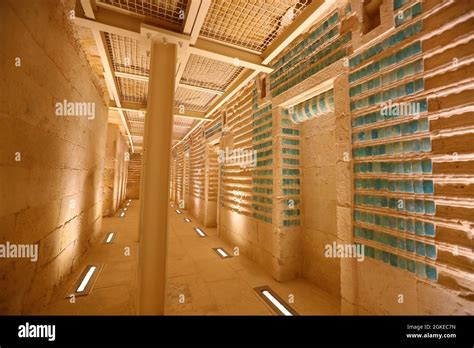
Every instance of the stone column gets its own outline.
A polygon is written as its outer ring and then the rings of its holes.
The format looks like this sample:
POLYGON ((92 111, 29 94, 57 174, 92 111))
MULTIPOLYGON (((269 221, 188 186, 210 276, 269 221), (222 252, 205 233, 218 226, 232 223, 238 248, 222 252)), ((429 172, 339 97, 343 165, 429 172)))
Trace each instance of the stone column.
POLYGON ((145 138, 142 171, 141 196, 139 275, 139 295, 138 313, 142 315, 164 315, 165 279, 168 219, 169 171, 175 80, 176 45, 170 44, 165 44, 154 42, 152 46, 151 57, 151 67, 148 91, 148 98, 147 113, 145 121, 145 138))

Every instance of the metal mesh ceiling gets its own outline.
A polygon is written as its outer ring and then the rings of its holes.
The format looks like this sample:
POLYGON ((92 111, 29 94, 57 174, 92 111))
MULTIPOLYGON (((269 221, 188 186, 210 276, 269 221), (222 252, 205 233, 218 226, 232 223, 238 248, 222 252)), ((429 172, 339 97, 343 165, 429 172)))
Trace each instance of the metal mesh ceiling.
POLYGON ((131 122, 141 122, 141 123, 145 122, 145 116, 143 112, 134 112, 128 111, 126 112, 127 116, 131 122))
POLYGON ((224 91, 239 75, 244 69, 244 68, 204 57, 192 54, 189 58, 184 72, 182 76, 181 82, 191 85, 213 89, 213 90, 224 91))
POLYGON ((131 79, 128 78, 116 77, 118 83, 118 87, 121 98, 122 101, 129 102, 146 103, 147 101, 148 82, 131 79))
POLYGON ((137 40, 122 36, 117 35, 110 33, 106 33, 105 36, 107 45, 109 50, 109 54, 112 58, 112 62, 114 71, 127 73, 144 76, 148 76, 150 68, 150 55, 147 48, 137 40))
POLYGON ((213 100, 216 96, 215 94, 198 91, 186 88, 178 87, 175 94, 175 106, 177 107, 184 106, 184 110, 199 111, 206 111, 213 100))
POLYGON ((276 37, 280 32, 294 20, 312 0, 234 0, 230 1, 218 0, 213 1, 200 33, 200 35, 249 49, 255 51, 262 52, 276 37))
POLYGON ((144 123, 130 122, 130 132, 134 134, 139 134, 143 135, 144 133, 144 123))
POLYGON ((136 135, 132 135, 131 137, 134 144, 135 145, 141 145, 143 142, 143 136, 136 135))
POLYGON ((182 25, 187 5, 187 0, 98 0, 98 2, 117 7, 123 10, 126 10, 139 15, 148 17, 166 22, 170 24, 178 26, 182 25))
POLYGON ((175 117, 174 118, 174 125, 180 127, 188 127, 194 124, 195 120, 190 118, 177 116, 175 117))

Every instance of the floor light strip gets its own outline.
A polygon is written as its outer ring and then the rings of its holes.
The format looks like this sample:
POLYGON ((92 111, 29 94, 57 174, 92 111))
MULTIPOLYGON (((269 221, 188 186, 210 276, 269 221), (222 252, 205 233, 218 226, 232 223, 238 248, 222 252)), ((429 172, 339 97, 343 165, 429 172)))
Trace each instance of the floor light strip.
POLYGON ((176 211, 177 214, 182 214, 182 210, 181 212, 178 208, 176 211))
POLYGON ((109 232, 107 235, 106 239, 105 239, 104 243, 108 244, 111 243, 114 236, 114 232, 109 232))
POLYGON ((125 216, 125 212, 122 212, 120 215, 121 219, 122 218, 125 216))
POLYGON ((267 286, 263 287, 259 287, 254 289, 259 295, 277 314, 285 316, 292 316, 297 315, 296 311, 295 311, 277 295, 267 286))
POLYGON ((207 235, 198 227, 194 228, 194 230, 201 236, 199 237, 204 237, 207 235))
POLYGON ((80 293, 84 291, 89 283, 97 267, 95 266, 90 266, 86 274, 82 280, 79 286, 76 290, 77 293, 80 293))
POLYGON ((222 248, 220 247, 216 248, 213 248, 214 251, 222 258, 228 258, 233 257, 222 248))
POLYGON ((191 220, 190 218, 185 218, 184 221, 188 223, 192 221, 191 220))

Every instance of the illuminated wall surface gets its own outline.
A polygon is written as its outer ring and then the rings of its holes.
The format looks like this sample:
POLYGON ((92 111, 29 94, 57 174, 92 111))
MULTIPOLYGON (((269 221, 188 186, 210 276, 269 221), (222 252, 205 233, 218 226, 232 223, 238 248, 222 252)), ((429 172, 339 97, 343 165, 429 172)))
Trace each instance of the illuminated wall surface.
MULTIPOLYGON (((202 183, 202 165, 202 139, 224 127, 220 149, 230 145, 234 148, 256 151, 255 168, 243 168, 236 164, 220 163, 221 207, 235 224, 223 222, 229 239, 241 245, 242 249, 265 248, 256 241, 239 236, 240 227, 250 228, 248 218, 258 219, 256 230, 262 223, 283 234, 302 234, 316 207, 302 205, 302 187, 311 181, 302 162, 302 152, 309 156, 315 149, 302 135, 303 129, 320 117, 339 117, 336 97, 344 99, 350 119, 350 146, 352 195, 351 210, 352 242, 363 245, 366 257, 405 272, 406 277, 431 282, 460 293, 463 298, 472 295, 472 230, 473 217, 471 177, 473 164, 471 107, 472 99, 472 43, 468 37, 473 25, 471 18, 460 19, 469 6, 460 0, 446 5, 439 1, 397 1, 383 2, 382 27, 393 20, 396 30, 386 34, 387 30, 377 29, 366 34, 356 23, 356 16, 362 11, 361 4, 341 6, 301 36, 270 64, 275 70, 265 77, 264 88, 259 77, 213 115, 215 122, 204 126, 176 148, 176 165, 181 167, 183 147, 191 145, 193 162, 190 173, 191 183, 202 183), (322 92, 291 106, 279 107, 286 94, 295 95, 310 78, 320 81, 343 74, 348 85, 336 84, 322 92), (336 69, 330 74, 325 73, 334 65, 342 63, 344 71, 336 69), (370 39, 375 43, 356 49, 370 39)), ((306 273, 306 254, 291 271, 292 276, 306 273)), ((256 260, 275 274, 274 266, 255 255, 256 260)), ((346 274, 340 271, 341 263, 336 266, 337 281, 346 274)), ((196 199, 203 200, 202 192, 193 191, 196 199)), ((282 256, 271 249, 272 257, 282 260, 282 256)), ((297 247, 293 252, 304 254, 305 247, 297 247)), ((292 248, 280 240, 280 248, 292 248)), ((304 244, 305 240, 298 237, 298 243, 304 244)), ((332 209, 328 208, 328 220, 332 209)))

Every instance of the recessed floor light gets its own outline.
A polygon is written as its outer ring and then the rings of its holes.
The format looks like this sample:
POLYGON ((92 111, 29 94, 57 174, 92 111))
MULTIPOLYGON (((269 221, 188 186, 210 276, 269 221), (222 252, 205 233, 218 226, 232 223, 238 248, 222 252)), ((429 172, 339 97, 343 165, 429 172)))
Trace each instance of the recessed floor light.
POLYGON ((120 215, 120 217, 124 218, 123 217, 125 216, 125 212, 122 212, 120 215))
POLYGON ((188 223, 192 221, 191 220, 190 218, 185 218, 184 221, 188 223))
POLYGON ((126 207, 122 210, 127 211, 129 209, 126 207))
MULTIPOLYGON (((101 266, 99 265, 87 265, 82 272, 78 278, 72 290, 72 294, 76 296, 80 296, 89 294, 94 284, 97 279, 101 266)), ((68 293, 68 298, 70 295, 68 293)))
POLYGON ((211 248, 222 258, 228 258, 232 257, 229 253, 225 251, 226 250, 220 247, 216 248, 211 248))
POLYGON ((129 201, 126 205, 127 207, 130 206, 130 202, 129 201))
POLYGON ((115 233, 113 232, 109 232, 106 237, 104 241, 105 244, 107 244, 111 243, 115 233))
POLYGON ((177 214, 182 214, 182 210, 181 212, 178 208, 176 211, 177 214))
POLYGON ((255 288, 254 289, 261 298, 279 315, 288 316, 292 316, 297 315, 297 312, 292 309, 289 305, 274 292, 267 286, 255 288))
POLYGON ((194 230, 198 233, 200 237, 204 237, 207 235, 198 227, 194 228, 194 230))

